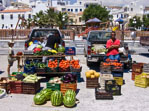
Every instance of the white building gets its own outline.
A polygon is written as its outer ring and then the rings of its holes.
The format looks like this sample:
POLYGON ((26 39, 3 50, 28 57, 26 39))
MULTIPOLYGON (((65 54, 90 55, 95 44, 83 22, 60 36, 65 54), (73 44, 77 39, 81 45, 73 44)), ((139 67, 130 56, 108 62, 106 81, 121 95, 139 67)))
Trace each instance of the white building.
POLYGON ((144 15, 148 15, 149 13, 149 6, 147 7, 145 7, 144 11, 144 15))
POLYGON ((58 11, 66 12, 65 11, 71 12, 76 14, 84 11, 85 7, 86 8, 91 4, 101 4, 100 0, 77 0, 77 2, 73 4, 70 4, 70 2, 67 2, 63 1, 63 4, 59 4, 58 1, 52 2, 53 5, 52 6, 57 8, 58 11), (57 2, 57 6, 56 3, 55 2, 57 2))
MULTIPOLYGON (((2 11, 0 11, 0 29, 14 29, 15 28, 18 21, 18 18, 21 17, 27 19, 32 17, 32 9, 27 8, 29 9, 19 9, 9 8, 7 9, 6 9, 2 11)), ((21 21, 20 20, 18 27, 16 28, 20 28, 21 21)))

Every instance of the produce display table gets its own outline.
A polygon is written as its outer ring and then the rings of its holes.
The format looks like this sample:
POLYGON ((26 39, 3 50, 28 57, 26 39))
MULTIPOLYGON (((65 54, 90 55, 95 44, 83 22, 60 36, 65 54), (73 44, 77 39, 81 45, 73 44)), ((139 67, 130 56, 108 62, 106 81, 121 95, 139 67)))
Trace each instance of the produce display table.
POLYGON ((35 55, 31 54, 33 55, 16 55, 14 58, 18 59, 17 60, 18 73, 21 69, 20 65, 21 66, 24 66, 24 62, 27 58, 28 60, 31 59, 42 59, 44 57, 55 58, 59 58, 70 57, 71 60, 74 58, 72 57, 76 55, 67 55, 63 54, 59 55, 45 55, 47 56, 41 55, 35 55), (22 65, 21 63, 22 60, 22 65))

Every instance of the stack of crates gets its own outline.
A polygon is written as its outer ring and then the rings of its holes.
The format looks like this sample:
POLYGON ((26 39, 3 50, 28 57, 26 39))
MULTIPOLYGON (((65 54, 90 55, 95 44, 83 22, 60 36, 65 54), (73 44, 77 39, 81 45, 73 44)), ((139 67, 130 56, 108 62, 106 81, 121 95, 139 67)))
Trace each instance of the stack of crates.
POLYGON ((148 73, 149 73, 149 62, 148 64, 144 64, 143 67, 143 72, 148 73))
POLYGON ((133 63, 132 68, 132 80, 135 80, 135 76, 138 75, 140 75, 142 73, 143 69, 143 63, 133 63))

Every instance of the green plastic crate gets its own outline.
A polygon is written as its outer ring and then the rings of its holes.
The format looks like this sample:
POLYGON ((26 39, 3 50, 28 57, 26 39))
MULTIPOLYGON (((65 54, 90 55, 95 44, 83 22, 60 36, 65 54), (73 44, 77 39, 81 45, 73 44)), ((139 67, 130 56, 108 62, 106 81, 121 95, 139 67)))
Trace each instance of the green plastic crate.
POLYGON ((60 91, 60 84, 47 83, 46 82, 46 87, 53 90, 53 91, 58 90, 60 91))

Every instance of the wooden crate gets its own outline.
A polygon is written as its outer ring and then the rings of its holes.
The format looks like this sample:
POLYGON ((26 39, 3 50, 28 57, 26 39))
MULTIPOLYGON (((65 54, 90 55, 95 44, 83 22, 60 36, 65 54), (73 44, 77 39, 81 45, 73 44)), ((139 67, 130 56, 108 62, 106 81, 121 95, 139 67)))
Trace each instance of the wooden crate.
POLYGON ((22 88, 23 86, 22 90, 22 93, 25 94, 36 94, 37 92, 40 88, 40 82, 38 81, 39 82, 31 83, 23 83, 22 88))
POLYGON ((98 79, 100 78, 86 78, 86 87, 89 88, 98 88, 99 87, 99 83, 98 79))
POLYGON ((76 93, 77 87, 77 83, 62 83, 60 87, 60 90, 63 94, 64 95, 66 91, 70 89, 75 91, 76 93))
POLYGON ((96 100, 113 100, 113 95, 112 94, 108 92, 103 89, 101 89, 95 88, 95 96, 96 100))
POLYGON ((135 80, 135 77, 136 75, 140 75, 142 73, 132 72, 132 74, 131 79, 134 80, 135 80))
POLYGON ((6 77, 2 77, 0 80, 0 88, 5 89, 7 93, 9 93, 10 87, 8 80, 8 78, 6 77), (4 80, 7 82, 5 83, 1 82, 4 80))
POLYGON ((21 94, 22 92, 22 83, 24 82, 20 81, 10 81, 10 93, 14 93, 21 94))
POLYGON ((143 69, 143 63, 136 63, 132 64, 132 72, 142 73, 143 69))

